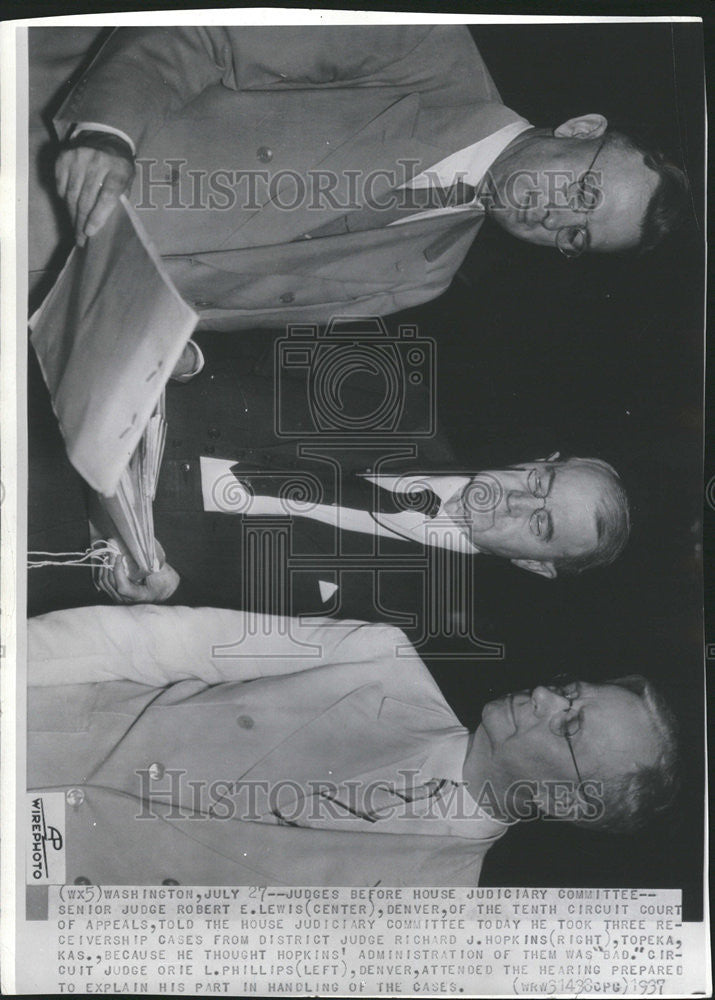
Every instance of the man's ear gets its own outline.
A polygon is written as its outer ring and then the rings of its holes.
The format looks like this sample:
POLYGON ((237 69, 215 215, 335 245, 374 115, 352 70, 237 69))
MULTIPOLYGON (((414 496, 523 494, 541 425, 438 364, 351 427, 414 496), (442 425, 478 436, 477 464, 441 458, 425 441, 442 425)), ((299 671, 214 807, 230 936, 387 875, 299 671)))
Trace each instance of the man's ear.
POLYGON ((602 115, 594 113, 571 118, 556 128, 553 133, 555 137, 581 139, 596 139, 604 135, 608 126, 607 119, 602 115))
POLYGON ((553 561, 543 561, 532 559, 511 559, 512 564, 527 571, 541 575, 551 579, 557 577, 557 572, 553 561))

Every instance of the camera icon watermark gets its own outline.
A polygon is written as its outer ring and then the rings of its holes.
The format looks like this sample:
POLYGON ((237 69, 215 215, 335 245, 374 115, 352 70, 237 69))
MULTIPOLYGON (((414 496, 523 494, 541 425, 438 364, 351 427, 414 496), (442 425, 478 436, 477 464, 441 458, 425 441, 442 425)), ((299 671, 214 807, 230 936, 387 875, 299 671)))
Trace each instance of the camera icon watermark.
POLYGON ((396 332, 388 330, 381 317, 367 317, 333 317, 323 331, 316 325, 289 325, 286 337, 277 340, 275 351, 275 428, 277 436, 292 439, 321 438, 380 439, 403 435, 420 438, 432 437, 436 431, 435 341, 418 335, 417 326, 401 324, 396 332), (296 404, 296 380, 302 388, 296 404))

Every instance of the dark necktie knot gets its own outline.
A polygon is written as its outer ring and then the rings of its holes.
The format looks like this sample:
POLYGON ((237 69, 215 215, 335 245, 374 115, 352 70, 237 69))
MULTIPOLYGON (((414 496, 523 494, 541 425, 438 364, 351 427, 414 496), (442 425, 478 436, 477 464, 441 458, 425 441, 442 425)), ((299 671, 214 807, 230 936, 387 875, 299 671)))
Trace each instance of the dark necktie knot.
POLYGON ((329 504, 338 502, 344 508, 355 508, 373 513, 398 514, 408 511, 419 513, 433 519, 439 512, 443 503, 435 492, 428 487, 415 484, 411 487, 406 485, 402 490, 393 490, 358 475, 347 476, 339 483, 339 491, 336 496, 335 484, 327 483, 321 484, 314 475, 306 472, 302 479, 300 474, 246 470, 237 463, 230 470, 252 497, 267 496, 285 501, 285 514, 290 515, 293 511, 290 504, 294 501, 329 504))
POLYGON ((433 518, 439 513, 442 503, 439 497, 428 487, 397 492, 382 487, 378 484, 375 497, 375 511, 386 514, 397 514, 408 511, 424 514, 426 517, 433 518))

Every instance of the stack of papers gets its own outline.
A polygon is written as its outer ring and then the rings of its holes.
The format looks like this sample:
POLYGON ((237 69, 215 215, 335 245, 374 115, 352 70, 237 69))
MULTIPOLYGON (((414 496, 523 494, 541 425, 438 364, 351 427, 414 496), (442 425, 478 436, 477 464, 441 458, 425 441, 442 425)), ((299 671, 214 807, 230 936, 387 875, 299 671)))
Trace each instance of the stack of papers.
POLYGON ((123 553, 128 558, 129 577, 139 579, 160 568, 155 546, 152 502, 155 497, 166 434, 164 395, 162 395, 126 468, 122 474, 115 494, 106 498, 95 493, 90 502, 90 532, 93 538, 116 538, 123 553))
POLYGON ((166 430, 163 394, 167 382, 199 317, 179 296, 129 203, 124 198, 103 229, 82 248, 74 248, 53 289, 30 322, 33 342, 71 462, 97 494, 90 503, 90 521, 99 538, 116 537, 144 576, 158 567, 154 541, 152 509, 163 452, 166 430))

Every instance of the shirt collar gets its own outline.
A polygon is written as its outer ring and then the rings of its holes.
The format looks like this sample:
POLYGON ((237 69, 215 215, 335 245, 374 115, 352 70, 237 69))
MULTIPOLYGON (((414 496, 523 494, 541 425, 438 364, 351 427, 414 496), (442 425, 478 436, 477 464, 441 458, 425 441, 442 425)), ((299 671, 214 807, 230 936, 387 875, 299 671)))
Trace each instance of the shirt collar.
POLYGON ((515 138, 532 127, 528 121, 522 120, 507 125, 485 138, 462 151, 459 155, 464 157, 466 174, 465 181, 478 187, 491 165, 515 138))
MULTIPOLYGON (((418 781, 423 784, 439 779, 445 779, 459 785, 464 784, 463 768, 469 745, 469 730, 460 726, 447 730, 430 750, 421 767, 418 781)), ((483 819, 495 824, 498 829, 503 830, 513 823, 501 820, 483 811, 469 793, 468 788, 463 788, 462 793, 473 806, 468 809, 473 815, 478 811, 483 819)))
POLYGON ((382 488, 393 491, 404 492, 414 485, 431 489, 439 498, 443 502, 455 494, 459 489, 463 489, 470 482, 470 477, 465 475, 445 475, 405 474, 401 475, 387 474, 367 474, 364 478, 378 485, 382 488))
POLYGON ((490 166, 516 137, 532 127, 524 118, 510 123, 484 138, 449 155, 409 181, 408 185, 414 188, 432 186, 436 183, 449 188, 456 178, 475 187, 480 185, 490 166))
POLYGON ((469 732, 465 727, 459 726, 447 730, 435 741, 421 767, 420 782, 425 783, 434 779, 446 779, 458 784, 463 783, 463 768, 469 743, 469 732))
MULTIPOLYGON (((426 475, 422 474, 408 475, 370 474, 363 477, 368 480, 377 484, 382 488, 394 491, 398 486, 400 491, 407 490, 413 484, 431 489, 443 503, 452 497, 456 492, 465 488, 472 478, 467 475, 426 475)), ((417 528, 413 524, 412 531, 419 530, 419 525, 428 524, 436 532, 445 537, 441 543, 444 547, 471 554, 482 551, 471 542, 470 536, 451 519, 441 514, 435 519, 423 518, 417 520, 417 528), (454 531, 458 532, 458 538, 454 537, 454 531)), ((381 523, 394 526, 396 531, 399 524, 407 519, 402 514, 396 515, 381 515, 379 519, 381 523)))

